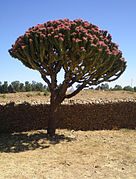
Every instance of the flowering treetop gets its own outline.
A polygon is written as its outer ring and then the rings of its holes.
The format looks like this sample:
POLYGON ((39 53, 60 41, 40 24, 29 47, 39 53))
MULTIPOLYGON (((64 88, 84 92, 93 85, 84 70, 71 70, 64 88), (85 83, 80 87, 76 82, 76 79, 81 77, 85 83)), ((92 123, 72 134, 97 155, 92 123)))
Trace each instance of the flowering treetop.
POLYGON ((79 19, 71 21, 68 19, 63 19, 59 20, 49 21, 43 24, 39 24, 30 28, 26 33, 18 38, 15 43, 9 51, 12 57, 17 58, 26 66, 30 68, 38 70, 42 75, 44 79, 48 84, 51 88, 51 83, 45 76, 54 76, 63 68, 65 72, 65 79, 64 84, 67 80, 67 87, 71 86, 75 82, 81 83, 82 88, 88 85, 96 85, 104 81, 112 81, 118 78, 122 74, 126 67, 126 61, 122 56, 122 52, 118 49, 118 45, 112 41, 112 37, 108 32, 104 30, 100 30, 97 26, 90 23, 86 21, 79 19))

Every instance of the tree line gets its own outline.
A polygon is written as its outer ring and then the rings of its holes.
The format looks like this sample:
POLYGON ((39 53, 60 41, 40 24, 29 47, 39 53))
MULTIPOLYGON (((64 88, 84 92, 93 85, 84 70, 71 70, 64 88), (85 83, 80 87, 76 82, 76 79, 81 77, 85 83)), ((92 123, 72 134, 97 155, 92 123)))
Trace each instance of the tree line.
POLYGON ((109 90, 113 91, 111 90, 116 91, 123 90, 127 91, 131 91, 134 92, 132 91, 136 92, 136 85, 134 88, 128 85, 128 86, 123 87, 120 85, 115 85, 113 88, 109 87, 108 83, 104 83, 106 84, 102 84, 96 87, 95 90, 109 90))
MULTIPOLYGON (((98 87, 90 87, 89 89, 99 90, 112 91, 118 91, 122 90, 136 92, 136 85, 133 89, 132 87, 128 85, 128 86, 123 87, 120 85, 116 85, 112 88, 111 86, 110 88, 108 83, 103 84, 102 82, 102 84, 97 86, 98 87)), ((76 88, 77 88, 81 85, 77 85, 76 88)))
POLYGON ((21 92, 36 91, 44 92, 48 90, 47 86, 42 84, 43 83, 39 82, 32 81, 32 83, 31 83, 28 81, 27 81, 24 83, 22 83, 18 81, 14 81, 9 84, 8 83, 7 81, 4 81, 4 83, 0 82, 0 93, 10 93, 21 92))
MULTIPOLYGON (((45 85, 44 85, 40 82, 31 81, 33 82, 31 83, 28 81, 27 81, 24 83, 22 83, 18 81, 14 81, 9 84, 8 83, 7 81, 4 81, 4 83, 0 82, 0 93, 10 93, 21 92, 38 91, 42 92, 49 91, 49 88, 45 85)), ((108 90, 113 91, 123 90, 128 91, 132 91, 136 92, 136 85, 133 89, 131 86, 127 86, 123 87, 120 85, 116 85, 112 88, 113 87, 109 87, 108 83, 103 84, 99 85, 95 88, 91 87, 90 89, 101 90, 110 91, 108 90)), ((60 86, 60 85, 61 84, 57 85, 60 86)), ((78 89, 78 84, 77 87, 78 89)))

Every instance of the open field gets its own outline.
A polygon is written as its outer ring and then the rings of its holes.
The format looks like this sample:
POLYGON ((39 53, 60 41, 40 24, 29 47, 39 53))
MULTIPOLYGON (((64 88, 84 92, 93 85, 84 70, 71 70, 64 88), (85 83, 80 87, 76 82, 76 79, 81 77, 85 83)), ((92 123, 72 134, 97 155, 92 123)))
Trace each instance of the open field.
MULTIPOLYGON (((67 103, 72 101, 76 103, 90 103, 88 102, 94 103, 98 103, 105 102, 107 103, 112 101, 116 102, 121 101, 136 101, 136 92, 124 91, 106 91, 88 90, 84 90, 80 92, 80 93, 73 97, 68 100, 67 99, 63 102, 66 103, 67 103)), ((21 92, 19 93, 14 93, 4 94, 0 94, 0 104, 4 104, 9 103, 14 101, 17 104, 21 103, 25 101, 35 105, 36 104, 46 104, 50 102, 50 95, 46 96, 45 97, 43 92, 21 92)))
MULTIPOLYGON (((74 131, 58 129, 54 138, 51 138, 46 134, 47 130, 38 130, 26 132, 21 132, 6 134, 0 134, 0 179, 70 179, 115 179, 113 178, 122 179, 136 179, 136 130, 123 129, 119 130, 108 130, 86 131, 74 131)), ((84 103, 89 102, 93 103, 127 101, 136 101, 136 93, 123 91, 104 91, 84 90, 76 96, 69 100, 63 103, 72 102, 84 103)), ((44 96, 43 93, 38 94, 38 92, 30 92, 28 93, 19 93, 0 95, 0 104, 5 104, 12 101, 17 104, 22 103, 25 101, 34 104, 44 104, 49 103, 49 96, 44 96)))
POLYGON ((65 179, 63 178, 72 179, 102 179, 100 178, 109 179, 118 178, 129 179, 136 179, 136 130, 121 129, 123 130, 115 130, 107 131, 109 130, 97 131, 79 131, 57 130, 57 134, 54 138, 50 138, 46 135, 46 131, 42 130, 18 133, 4 134, 0 136, 0 179, 65 179))

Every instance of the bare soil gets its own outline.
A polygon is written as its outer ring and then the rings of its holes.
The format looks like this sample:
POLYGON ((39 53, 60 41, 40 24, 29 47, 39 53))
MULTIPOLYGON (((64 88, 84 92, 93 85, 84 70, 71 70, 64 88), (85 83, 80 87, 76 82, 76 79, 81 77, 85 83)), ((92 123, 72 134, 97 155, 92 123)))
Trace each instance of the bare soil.
POLYGON ((64 178, 71 179, 111 179, 115 178, 128 179, 136 179, 136 130, 121 129, 123 130, 118 130, 88 131, 79 131, 57 130, 56 136, 53 138, 48 137, 45 130, 41 130, 26 132, 8 134, 4 134, 0 136, 0 179, 66 179, 64 178))
MULTIPOLYGON (((47 130, 39 130, 7 134, 0 134, 0 179, 71 179, 115 179, 113 178, 122 179, 136 179, 136 130, 123 129, 119 130, 85 131, 75 131, 63 130, 57 129, 55 138, 51 138, 46 134, 47 130)), ((104 91, 85 90, 70 100, 79 101, 83 101, 102 102, 124 100, 136 101, 136 93, 121 91, 120 92, 114 91, 104 91)), ((49 96, 44 96, 43 93, 38 94, 37 92, 33 93, 29 92, 30 93, 18 93, 12 94, 0 95, 0 104, 5 104, 13 101, 18 104, 26 101, 32 104, 49 103, 49 96)))

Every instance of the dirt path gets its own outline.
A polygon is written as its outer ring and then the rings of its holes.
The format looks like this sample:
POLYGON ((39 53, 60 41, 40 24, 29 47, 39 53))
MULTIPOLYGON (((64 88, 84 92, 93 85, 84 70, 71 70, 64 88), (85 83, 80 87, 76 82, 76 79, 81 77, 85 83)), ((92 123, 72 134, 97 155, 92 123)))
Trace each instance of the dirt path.
POLYGON ((0 179, 67 179, 108 179, 118 178, 125 179, 136 179, 136 130, 129 130, 126 129, 117 131, 115 130, 107 131, 109 130, 97 131, 79 131, 57 130, 57 135, 53 140, 46 135, 46 131, 42 130, 26 132, 9 134, 4 134, 0 136, 0 179))

